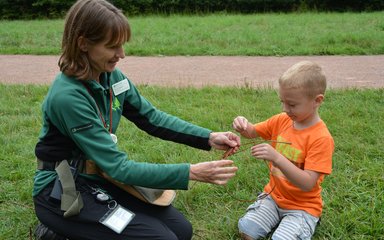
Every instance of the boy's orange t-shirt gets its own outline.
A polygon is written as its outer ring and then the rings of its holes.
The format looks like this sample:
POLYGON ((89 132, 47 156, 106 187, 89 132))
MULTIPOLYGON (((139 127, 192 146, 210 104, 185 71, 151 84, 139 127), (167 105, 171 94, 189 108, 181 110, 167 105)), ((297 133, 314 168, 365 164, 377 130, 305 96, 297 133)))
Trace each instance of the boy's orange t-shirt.
POLYGON ((258 123, 254 125, 256 131, 262 139, 275 140, 285 142, 289 142, 292 144, 281 144, 283 143, 272 144, 275 149, 284 156, 301 169, 314 171, 321 174, 316 184, 311 191, 307 192, 303 191, 299 188, 289 182, 281 171, 270 163, 270 182, 265 186, 264 191, 269 192, 273 189, 271 195, 278 206, 283 209, 298 210, 303 210, 317 217, 321 216, 323 204, 321 194, 321 183, 326 175, 330 174, 332 170, 332 156, 334 149, 334 141, 323 120, 306 129, 300 130, 294 129, 293 122, 285 113, 281 113, 272 117, 266 121, 258 123))

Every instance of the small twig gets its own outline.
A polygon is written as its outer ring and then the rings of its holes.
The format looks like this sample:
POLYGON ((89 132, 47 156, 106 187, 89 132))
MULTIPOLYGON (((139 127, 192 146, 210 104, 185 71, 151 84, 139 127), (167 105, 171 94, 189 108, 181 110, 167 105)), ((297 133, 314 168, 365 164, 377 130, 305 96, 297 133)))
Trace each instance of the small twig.
POLYGON ((33 240, 33 238, 32 227, 29 227, 29 240, 33 240))
MULTIPOLYGON (((282 144, 287 144, 291 145, 292 144, 291 142, 287 142, 274 140, 260 140, 262 139, 256 140, 258 139, 253 139, 253 141, 248 142, 241 145, 242 146, 255 145, 260 144, 266 142, 270 142, 282 144)), ((246 150, 248 150, 248 148, 239 150, 235 152, 234 153, 234 148, 228 148, 226 152, 223 154, 222 159, 227 159, 227 157, 228 157, 235 154, 242 152, 246 150)))
POLYGON ((227 148, 229 149, 223 154, 222 159, 226 159, 226 158, 234 153, 234 148, 233 147, 229 147, 231 148, 227 148))
MULTIPOLYGON (((241 145, 244 146, 245 146, 253 144, 254 145, 260 144, 265 142, 278 143, 283 144, 287 144, 291 145, 292 144, 291 142, 287 142, 274 140, 256 139, 249 136, 248 132, 245 131, 245 135, 247 135, 248 139, 252 139, 252 141, 251 141, 241 145)), ((234 148, 230 148, 224 153, 223 158, 224 159, 229 156, 243 151, 248 150, 248 148, 247 148, 233 152, 234 148)), ((251 202, 256 200, 253 200, 239 199, 232 194, 230 194, 232 197, 238 201, 243 202, 251 202)), ((276 184, 274 184, 274 185, 270 191, 264 195, 263 196, 262 198, 264 198, 270 195, 274 190, 276 186, 276 184)), ((271 173, 270 169, 266 160, 264 158, 264 163, 265 163, 272 177, 274 177, 271 173)))
POLYGON ((262 139, 261 141, 261 139, 259 140, 253 139, 255 140, 242 144, 242 146, 246 146, 252 144, 257 145, 255 144, 260 144, 266 142, 274 143, 285 144, 291 145, 293 143, 289 142, 282 141, 272 140, 266 140, 262 139))

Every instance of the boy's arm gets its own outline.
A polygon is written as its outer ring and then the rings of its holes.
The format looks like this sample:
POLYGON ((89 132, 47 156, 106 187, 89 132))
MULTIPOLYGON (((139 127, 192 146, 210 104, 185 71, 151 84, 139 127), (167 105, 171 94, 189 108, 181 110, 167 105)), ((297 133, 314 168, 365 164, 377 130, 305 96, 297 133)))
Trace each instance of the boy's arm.
POLYGON ((263 143, 264 144, 259 144, 251 148, 251 154, 255 157, 260 159, 264 159, 273 162, 271 163, 282 171, 282 172, 290 182, 304 191, 310 191, 315 185, 317 181, 320 176, 320 173, 314 171, 308 170, 303 170, 299 168, 281 154, 274 149, 271 145, 263 143))
POLYGON ((320 176, 320 173, 314 171, 308 170, 303 170, 294 165, 294 164, 282 155, 280 153, 280 157, 275 160, 273 164, 280 169, 290 182, 304 191, 311 191, 316 184, 317 181, 320 176))

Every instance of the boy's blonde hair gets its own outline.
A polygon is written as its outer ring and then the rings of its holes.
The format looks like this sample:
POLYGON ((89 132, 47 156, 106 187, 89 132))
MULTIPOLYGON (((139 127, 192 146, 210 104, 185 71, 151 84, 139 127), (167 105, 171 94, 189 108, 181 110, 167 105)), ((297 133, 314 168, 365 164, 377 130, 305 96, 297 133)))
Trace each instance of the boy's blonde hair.
POLYGON ((325 94, 326 86, 326 78, 320 66, 312 62, 308 61, 302 61, 295 64, 286 71, 279 79, 279 86, 285 88, 302 89, 308 97, 315 97, 319 94, 325 94))
POLYGON ((67 13, 62 41, 62 54, 58 63, 61 71, 71 76, 74 76, 81 80, 88 80, 92 75, 93 68, 86 52, 81 51, 78 45, 78 41, 79 37, 83 37, 89 44, 96 44, 104 41, 109 38, 107 45, 111 47, 122 44, 130 40, 131 32, 128 21, 122 12, 110 3, 104 0, 78 0, 70 9, 67 13))

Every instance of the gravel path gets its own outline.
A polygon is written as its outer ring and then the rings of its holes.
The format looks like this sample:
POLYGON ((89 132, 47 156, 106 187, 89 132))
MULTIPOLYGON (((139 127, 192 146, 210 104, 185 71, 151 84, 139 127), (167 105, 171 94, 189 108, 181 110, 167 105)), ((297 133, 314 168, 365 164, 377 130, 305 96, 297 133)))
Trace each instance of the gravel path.
MULTIPOLYGON (((356 87, 371 88, 384 88, 384 55, 376 55, 374 56, 306 56, 284 57, 245 57, 237 56, 233 57, 211 56, 186 57, 182 56, 170 57, 136 57, 128 56, 119 62, 118 67, 136 84, 146 84, 150 85, 183 87, 187 86, 200 87, 211 85, 228 86, 245 86, 256 87, 269 86, 276 87, 276 82, 279 76, 294 63, 303 60, 309 60, 317 63, 322 66, 327 77, 330 88, 356 87)), ((38 84, 50 84, 58 71, 58 56, 10 55, 0 55, 0 82, 10 84, 25 83, 38 84)))

